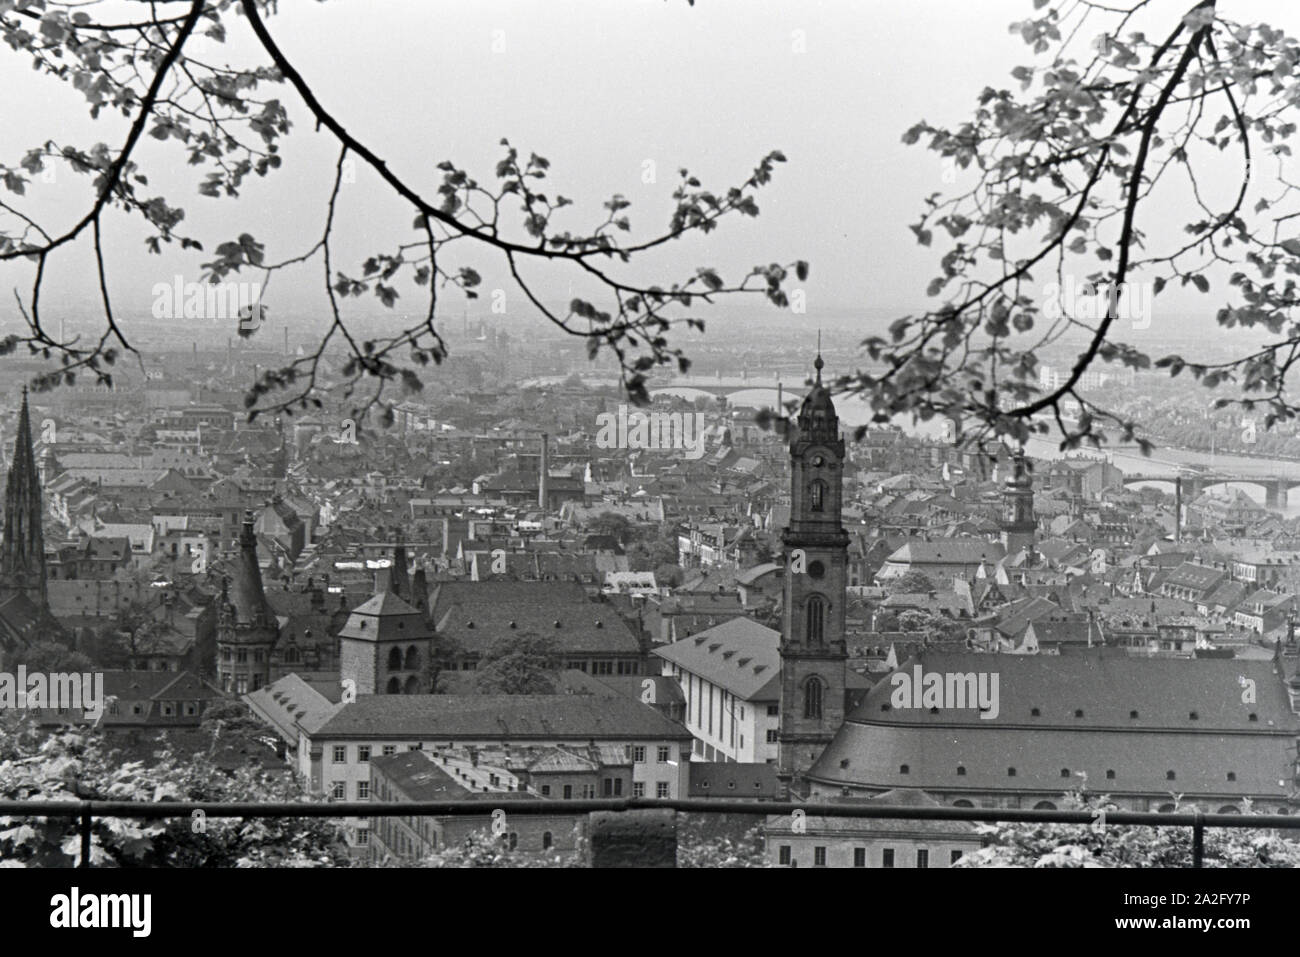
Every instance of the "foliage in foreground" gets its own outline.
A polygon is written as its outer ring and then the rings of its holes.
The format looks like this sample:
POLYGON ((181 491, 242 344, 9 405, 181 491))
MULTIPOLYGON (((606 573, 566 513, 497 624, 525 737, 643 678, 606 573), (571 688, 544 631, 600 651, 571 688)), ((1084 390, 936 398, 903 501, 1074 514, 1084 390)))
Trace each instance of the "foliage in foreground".
MULTIPOLYGON (((312 801, 289 774, 272 774, 252 766, 228 772, 216 766, 206 754, 178 754, 166 747, 155 755, 156 762, 123 761, 95 731, 69 730, 41 736, 27 719, 0 718, 0 798, 12 800, 57 801, 84 799, 151 802, 184 801, 207 803, 312 801)), ((350 863, 335 824, 318 818, 240 820, 205 817, 150 821, 96 817, 92 830, 91 863, 95 867, 162 866, 187 867, 346 866, 350 863)), ((81 844, 74 820, 32 817, 0 817, 0 867, 58 867, 76 864, 81 844)))
MULTIPOLYGON (((978 831, 990 842, 988 846, 959 860, 955 867, 1170 867, 1193 867, 1192 831, 1190 827, 1155 827, 1102 824, 1100 815, 1094 824, 1078 825, 1015 823, 981 826, 978 831)), ((1251 828, 1205 828, 1203 867, 1225 868, 1300 867, 1300 842, 1282 837, 1282 832, 1251 828)), ((1075 794, 1065 804, 1072 809, 1116 809, 1107 796, 1092 797, 1075 794)), ((1190 810, 1175 804, 1177 810, 1190 810)))
MULTIPOLYGON (((581 836, 573 850, 556 850, 543 854, 509 849, 500 837, 494 837, 485 829, 471 834, 460 844, 440 849, 423 860, 419 866, 437 868, 586 868, 590 859, 590 846, 587 837, 581 836)), ((679 820, 677 864, 678 868, 735 868, 768 867, 761 828, 729 829, 724 833, 700 824, 697 815, 680 815, 679 820)))

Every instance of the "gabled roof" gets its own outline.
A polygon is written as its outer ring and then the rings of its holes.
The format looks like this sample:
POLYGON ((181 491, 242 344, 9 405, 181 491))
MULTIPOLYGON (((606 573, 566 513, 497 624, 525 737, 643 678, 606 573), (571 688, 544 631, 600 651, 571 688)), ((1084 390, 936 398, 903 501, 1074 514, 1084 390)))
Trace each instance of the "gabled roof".
POLYGON ((910 541, 889 556, 887 561, 891 563, 916 565, 935 564, 947 565, 954 564, 978 565, 982 562, 997 562, 1005 558, 1005 549, 1000 544, 974 539, 947 539, 938 541, 910 541))
POLYGON ((284 740, 297 747, 299 729, 311 733, 343 706, 333 701, 319 690, 295 674, 290 674, 269 685, 243 696, 243 700, 265 721, 273 726, 284 740))
POLYGON ((1187 588, 1195 590, 1205 590, 1215 587, 1228 576, 1226 571, 1189 562, 1184 562, 1166 574, 1161 583, 1169 586, 1187 588))
POLYGON ((482 651, 498 636, 530 632, 554 638, 557 651, 561 655, 574 653, 635 654, 640 652, 639 642, 611 604, 591 601, 581 583, 568 581, 521 582, 482 581, 478 582, 441 582, 433 589, 430 602, 431 617, 438 632, 454 639, 469 652, 482 651))
POLYGON ((683 640, 654 649, 654 654, 705 680, 709 681, 744 700, 770 701, 779 699, 780 656, 778 649, 781 634, 746 617, 736 617, 683 640))
POLYGON ((472 739, 519 741, 528 739, 592 741, 625 740, 691 740, 691 735, 683 725, 667 718, 652 707, 619 696, 561 695, 364 695, 341 707, 311 734, 321 739, 362 737, 441 740, 472 739))
POLYGON ((975 708, 894 708, 890 700, 896 688, 893 678, 883 678, 851 715, 810 771, 809 777, 828 786, 915 787, 932 790, 1015 790, 1057 795, 1079 787, 1085 771, 1090 789, 1163 796, 1172 791, 1220 796, 1285 798, 1294 786, 1289 775, 1300 718, 1292 713, 1285 685, 1273 662, 1241 659, 1132 658, 1082 650, 1070 655, 927 654, 909 660, 898 671, 911 674, 920 665, 924 673, 997 675, 999 682, 998 714, 988 719, 975 708), (1253 681, 1258 700, 1243 705, 1240 694, 1243 679, 1253 681))

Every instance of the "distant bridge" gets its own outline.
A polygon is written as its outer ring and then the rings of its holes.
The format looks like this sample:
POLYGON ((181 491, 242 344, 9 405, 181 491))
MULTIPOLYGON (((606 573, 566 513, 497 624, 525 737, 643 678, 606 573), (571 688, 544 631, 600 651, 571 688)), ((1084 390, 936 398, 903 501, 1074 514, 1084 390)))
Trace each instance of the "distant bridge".
POLYGON ((1291 477, 1276 475, 1258 475, 1215 471, 1199 472, 1190 471, 1176 474, 1126 474, 1122 481, 1125 486, 1156 482, 1172 484, 1181 484, 1181 488, 1192 498, 1198 497, 1208 488, 1230 484, 1249 484, 1262 488, 1265 493, 1265 506, 1272 508, 1282 508, 1286 506, 1288 493, 1293 488, 1300 486, 1300 477, 1291 477))
POLYGON ((650 395, 677 395, 688 399, 695 393, 722 397, 737 404, 776 407, 778 403, 802 399, 808 390, 803 378, 786 379, 767 377, 728 376, 680 376, 666 383, 653 385, 650 389, 650 395))

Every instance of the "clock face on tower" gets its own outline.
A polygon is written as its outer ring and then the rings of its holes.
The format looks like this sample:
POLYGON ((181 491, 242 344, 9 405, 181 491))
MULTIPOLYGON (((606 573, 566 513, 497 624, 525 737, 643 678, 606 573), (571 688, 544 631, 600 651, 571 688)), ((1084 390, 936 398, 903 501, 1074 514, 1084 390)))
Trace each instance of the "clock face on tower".
POLYGON ((824 464, 824 460, 823 456, 819 455, 814 455, 811 459, 811 465, 814 467, 820 467, 824 464))

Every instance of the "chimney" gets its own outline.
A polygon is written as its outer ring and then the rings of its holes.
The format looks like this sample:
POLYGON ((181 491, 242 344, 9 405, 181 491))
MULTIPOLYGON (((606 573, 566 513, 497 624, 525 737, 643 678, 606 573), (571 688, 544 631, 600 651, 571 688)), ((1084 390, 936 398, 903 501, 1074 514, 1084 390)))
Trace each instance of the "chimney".
POLYGON ((548 508, 549 492, 549 452, 548 445, 550 436, 546 433, 542 433, 540 453, 538 505, 544 511, 548 508))
POLYGON ((404 600, 409 600, 411 595, 407 556, 404 544, 399 541, 394 545, 393 562, 390 572, 389 590, 404 600))
POLYGON ((422 565, 416 569, 412 581, 412 603, 414 607, 422 611, 426 610, 428 590, 427 579, 425 569, 422 565))

